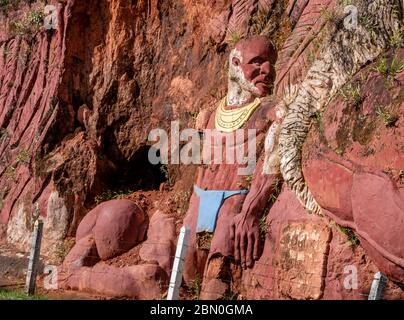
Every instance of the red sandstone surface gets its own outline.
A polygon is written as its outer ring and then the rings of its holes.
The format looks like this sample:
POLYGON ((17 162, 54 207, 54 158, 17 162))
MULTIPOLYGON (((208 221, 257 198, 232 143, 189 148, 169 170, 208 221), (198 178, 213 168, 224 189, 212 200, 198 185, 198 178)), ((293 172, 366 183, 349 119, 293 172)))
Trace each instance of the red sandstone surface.
MULTIPOLYGON (((261 32, 267 26, 266 32, 273 41, 278 53, 274 97, 280 100, 289 84, 299 83, 318 54, 321 41, 332 31, 327 14, 337 3, 332 0, 268 0, 168 1, 150 0, 68 1, 47 1, 58 6, 58 30, 46 31, 42 28, 17 32, 11 28, 13 21, 23 21, 29 13, 43 9, 43 0, 29 4, 20 0, 18 6, 0 10, 0 238, 27 252, 34 221, 38 215, 46 217, 42 253, 49 261, 61 263, 60 270, 75 275, 62 281, 62 287, 112 297, 151 299, 164 297, 172 266, 177 236, 188 208, 195 177, 195 166, 152 167, 147 160, 147 136, 152 128, 168 129, 172 120, 179 120, 182 127, 195 127, 197 112, 212 109, 226 93, 226 68, 228 55, 236 37, 261 32), (131 210, 122 210, 122 218, 101 220, 97 205, 113 198, 129 198, 131 210), (137 225, 136 232, 126 234, 122 227, 137 225), (262 23, 262 12, 272 12, 262 23)), ((399 234, 404 224, 404 88, 404 70, 389 79, 375 71, 376 61, 362 69, 345 87, 360 86, 360 102, 354 101, 342 90, 314 122, 303 148, 303 173, 310 189, 325 212, 324 218, 308 215, 293 193, 283 186, 277 199, 267 207, 261 257, 253 267, 236 276, 235 297, 253 299, 367 299, 374 273, 380 270, 391 279, 385 292, 386 299, 404 299, 404 240, 399 234), (354 266, 358 272, 358 288, 346 291, 344 284, 347 266, 354 266), (394 122, 389 121, 388 116, 396 117, 394 122)), ((384 54, 389 61, 404 59, 404 49, 392 49, 384 54)), ((193 295, 183 289, 184 299, 193 295)), ((229 181, 229 185, 237 185, 238 181, 229 181)), ((191 200, 191 209, 197 205, 191 200)))

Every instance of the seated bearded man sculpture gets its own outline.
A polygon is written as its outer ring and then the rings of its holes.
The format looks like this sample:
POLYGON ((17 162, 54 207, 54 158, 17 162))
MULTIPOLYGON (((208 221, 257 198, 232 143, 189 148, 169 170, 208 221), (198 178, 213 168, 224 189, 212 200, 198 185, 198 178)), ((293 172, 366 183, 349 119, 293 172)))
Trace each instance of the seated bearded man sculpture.
MULTIPOLYGON (((267 97, 275 77, 273 65, 276 59, 275 50, 267 38, 262 36, 254 36, 239 42, 230 54, 229 67, 228 93, 214 112, 207 114, 198 129, 210 129, 221 137, 205 137, 203 155, 206 151, 206 139, 216 139, 212 144, 214 153, 218 146, 225 159, 238 148, 247 148, 247 142, 245 138, 240 144, 226 145, 222 135, 233 135, 233 139, 241 130, 246 138, 249 129, 255 129, 256 154, 258 161, 251 176, 238 175, 242 164, 222 163, 204 164, 198 168, 196 181, 187 214, 183 223, 191 229, 190 242, 185 263, 184 278, 187 284, 203 274, 201 299, 219 299, 230 289, 229 284, 233 279, 232 273, 240 273, 239 264, 243 268, 251 267, 259 257, 260 236, 259 231, 259 220, 270 196, 276 175, 263 173, 263 148, 266 132, 275 118, 275 103, 267 97)), ((197 123, 202 121, 199 116, 197 123)))

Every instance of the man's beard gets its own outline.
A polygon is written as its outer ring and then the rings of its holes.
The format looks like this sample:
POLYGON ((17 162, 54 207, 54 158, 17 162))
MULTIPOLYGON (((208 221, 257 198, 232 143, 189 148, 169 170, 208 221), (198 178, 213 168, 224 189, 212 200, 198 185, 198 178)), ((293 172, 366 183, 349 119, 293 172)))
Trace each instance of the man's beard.
POLYGON ((231 65, 229 69, 229 81, 234 83, 234 85, 238 85, 242 92, 229 92, 230 95, 239 95, 237 96, 228 97, 229 104, 232 105, 238 101, 238 103, 244 103, 253 96, 253 97, 257 97, 261 95, 260 90, 251 82, 246 79, 244 73, 241 68, 231 65))

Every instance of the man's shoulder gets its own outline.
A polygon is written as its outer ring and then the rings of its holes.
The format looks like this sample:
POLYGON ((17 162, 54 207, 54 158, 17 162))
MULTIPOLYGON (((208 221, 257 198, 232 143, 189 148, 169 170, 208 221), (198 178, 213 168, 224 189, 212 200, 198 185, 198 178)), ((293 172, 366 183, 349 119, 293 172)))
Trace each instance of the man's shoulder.
POLYGON ((275 120, 275 108, 277 104, 277 101, 275 97, 273 96, 268 96, 261 98, 261 105, 260 109, 261 113, 272 120, 275 120))
POLYGON ((261 98, 261 104, 259 108, 255 111, 251 118, 252 122, 257 122, 258 127, 266 127, 268 123, 271 123, 276 120, 276 105, 277 105, 275 97, 271 96, 269 96, 261 98))
POLYGON ((211 125, 212 121, 214 121, 215 112, 217 108, 217 105, 213 102, 211 102, 207 107, 199 111, 199 112, 196 118, 195 124, 195 128, 198 130, 203 130, 208 128, 212 126, 211 125))

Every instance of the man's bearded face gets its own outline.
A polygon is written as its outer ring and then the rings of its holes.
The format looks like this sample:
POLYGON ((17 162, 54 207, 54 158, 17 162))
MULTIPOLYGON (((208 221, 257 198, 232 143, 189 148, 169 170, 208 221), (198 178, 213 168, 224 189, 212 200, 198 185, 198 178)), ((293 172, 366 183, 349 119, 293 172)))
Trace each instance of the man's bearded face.
POLYGON ((236 54, 232 59, 232 68, 237 69, 236 73, 240 75, 236 81, 237 81, 242 89, 251 92, 253 95, 261 97, 268 95, 270 93, 275 77, 275 71, 273 66, 276 56, 274 49, 268 40, 264 37, 258 37, 260 36, 242 41, 236 46, 236 54))

